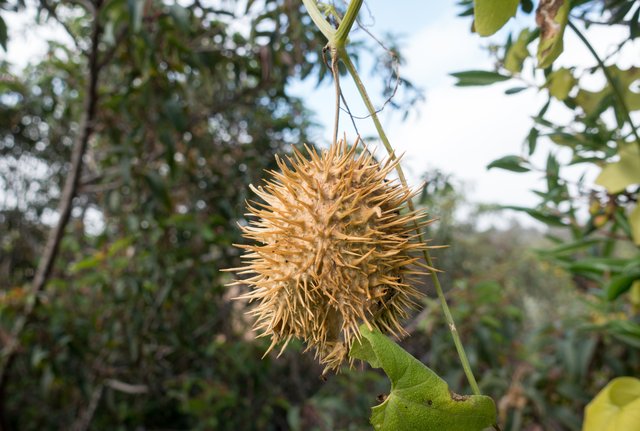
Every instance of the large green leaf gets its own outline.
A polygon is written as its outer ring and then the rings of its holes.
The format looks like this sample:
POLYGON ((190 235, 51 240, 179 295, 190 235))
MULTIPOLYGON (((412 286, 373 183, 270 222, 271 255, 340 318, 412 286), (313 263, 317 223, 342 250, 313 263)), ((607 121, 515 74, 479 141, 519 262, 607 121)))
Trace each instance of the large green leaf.
POLYGON ((607 164, 596 179, 595 183, 606 188, 608 192, 613 194, 622 192, 629 186, 635 184, 640 184, 640 153, 636 144, 628 144, 621 147, 619 151, 620 159, 619 161, 607 164))
POLYGON ((549 67, 553 62, 563 51, 563 34, 568 21, 570 6, 570 0, 541 0, 536 13, 536 21, 540 28, 540 41, 538 47, 538 67, 543 68, 549 67))
POLYGON ((570 70, 565 68, 560 68, 549 75, 547 82, 545 86, 549 91, 550 95, 561 101, 565 100, 575 85, 577 81, 570 70))
POLYGON ((640 379, 629 377, 621 377, 613 380, 587 405, 585 412, 585 419, 583 427, 583 431, 640 431, 640 379))
POLYGON ((475 30, 482 36, 488 36, 498 31, 512 17, 516 14, 518 4, 520 0, 474 0, 474 6, 475 30))
POLYGON ((496 419, 495 404, 491 398, 484 396, 462 396, 454 394, 449 390, 448 384, 431 370, 392 341, 378 331, 371 331, 363 324, 360 329, 362 337, 360 343, 355 343, 351 350, 351 357, 369 362, 373 367, 382 368, 391 380, 391 392, 382 403, 372 409, 371 423, 376 431, 411 431, 415 430, 460 431, 480 431, 492 425, 496 419))

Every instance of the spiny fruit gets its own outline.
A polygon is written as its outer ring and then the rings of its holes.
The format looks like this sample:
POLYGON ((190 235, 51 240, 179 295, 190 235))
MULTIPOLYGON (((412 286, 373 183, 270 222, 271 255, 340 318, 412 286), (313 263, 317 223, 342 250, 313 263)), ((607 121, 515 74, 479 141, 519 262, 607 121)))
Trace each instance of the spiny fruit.
POLYGON ((240 297, 259 303, 249 312, 257 318, 254 328, 273 339, 267 353, 279 342, 284 341, 281 352, 293 337, 304 340, 327 370, 337 369, 347 356, 352 343, 360 337, 358 327, 362 323, 397 336, 405 334, 399 320, 407 316, 407 310, 415 306, 420 293, 410 284, 415 275, 424 274, 416 253, 427 246, 417 240, 415 229, 428 223, 424 211, 404 211, 404 205, 414 194, 395 180, 385 179, 397 162, 389 160, 379 164, 368 151, 356 154, 357 143, 350 150, 343 140, 320 154, 308 148, 309 160, 296 150, 286 163, 281 158, 275 158, 281 172, 270 171, 265 186, 251 189, 265 202, 248 204, 249 215, 255 217, 243 230, 244 237, 256 241, 257 245, 238 245, 245 250, 245 266, 231 270, 249 277, 232 284, 247 284, 253 287, 251 292, 240 297))

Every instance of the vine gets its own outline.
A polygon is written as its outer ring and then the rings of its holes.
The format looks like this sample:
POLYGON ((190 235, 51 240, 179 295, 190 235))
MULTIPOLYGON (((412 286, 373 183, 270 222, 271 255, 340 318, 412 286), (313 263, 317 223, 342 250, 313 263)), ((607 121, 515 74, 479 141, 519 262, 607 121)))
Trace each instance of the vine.
MULTIPOLYGON (((325 19, 314 0, 302 0, 312 20, 328 41, 322 52, 331 52, 331 66, 336 92, 336 102, 333 141, 337 141, 341 94, 337 63, 342 61, 353 80, 375 126, 378 134, 391 160, 395 162, 395 168, 400 182, 404 188, 408 188, 407 180, 401 165, 378 117, 377 112, 359 75, 346 49, 348 36, 362 5, 362 0, 354 0, 350 2, 343 18, 335 17, 339 24, 337 29, 333 29, 325 19)), ((481 396, 481 392, 472 370, 443 291, 438 275, 438 271, 434 267, 432 258, 428 250, 424 247, 423 256, 435 289, 464 372, 474 395, 481 396)), ((418 224, 414 222, 417 239, 424 244, 423 234, 418 224)), ((416 211, 412 201, 408 200, 407 205, 410 211, 416 211)), ((493 424, 494 429, 500 430, 497 424, 493 424)))

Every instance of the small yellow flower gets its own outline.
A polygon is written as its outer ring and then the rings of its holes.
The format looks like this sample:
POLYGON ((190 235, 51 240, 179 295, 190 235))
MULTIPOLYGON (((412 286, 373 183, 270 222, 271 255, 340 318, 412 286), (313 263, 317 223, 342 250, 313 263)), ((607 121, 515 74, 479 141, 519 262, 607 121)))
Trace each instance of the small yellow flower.
POLYGON ((264 187, 251 188, 264 202, 248 204, 250 215, 256 218, 243 228, 244 237, 255 241, 256 245, 238 245, 245 250, 245 266, 231 270, 250 277, 235 283, 252 285, 252 291, 240 297, 259 303, 250 312, 256 319, 255 328, 273 340, 268 352, 279 342, 284 341, 283 350, 293 337, 306 341, 308 349, 315 348, 316 356, 327 369, 337 369, 346 358, 353 341, 360 337, 358 328, 362 323, 397 336, 405 334, 399 320, 406 317, 408 308, 415 307, 419 292, 410 284, 414 276, 425 272, 417 267, 417 252, 427 247, 416 240, 415 228, 428 224, 424 211, 403 211, 405 204, 414 194, 395 180, 390 181, 385 178, 395 166, 395 162, 378 163, 368 151, 357 155, 354 146, 349 149, 344 140, 320 154, 309 148, 310 160, 294 149, 294 157, 287 157, 287 163, 277 157, 281 172, 272 172, 264 187))

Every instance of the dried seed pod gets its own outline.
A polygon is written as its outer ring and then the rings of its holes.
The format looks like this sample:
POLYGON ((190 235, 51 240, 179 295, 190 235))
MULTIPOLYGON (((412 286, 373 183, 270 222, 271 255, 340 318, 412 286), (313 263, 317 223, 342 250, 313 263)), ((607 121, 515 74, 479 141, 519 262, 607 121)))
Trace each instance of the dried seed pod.
POLYGON ((259 303, 249 313, 257 318, 255 328, 273 340, 268 352, 280 341, 284 341, 283 350, 293 337, 304 340, 309 348, 315 348, 319 360, 328 369, 337 369, 347 356, 353 341, 359 337, 359 325, 363 323, 397 336, 405 333, 399 321, 407 316, 407 310, 415 306, 419 293, 411 284, 413 276, 424 273, 415 264, 418 260, 416 253, 427 246, 416 241, 415 228, 427 224, 424 211, 406 212, 403 207, 414 194, 396 181, 386 179, 396 162, 378 163, 368 151, 357 156, 354 145, 350 150, 343 140, 320 154, 308 148, 310 160, 294 149, 294 156, 276 160, 282 172, 271 171, 265 186, 251 189, 265 202, 249 204, 249 215, 257 217, 242 229, 246 238, 256 241, 257 245, 238 245, 245 249, 245 266, 231 270, 250 277, 235 283, 252 285, 252 291, 241 297, 259 303))

